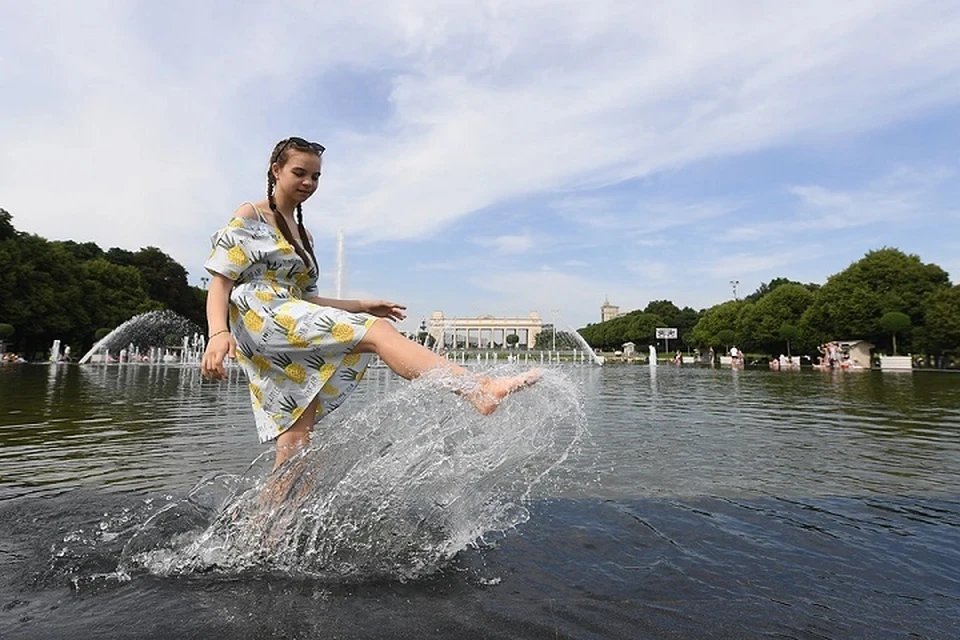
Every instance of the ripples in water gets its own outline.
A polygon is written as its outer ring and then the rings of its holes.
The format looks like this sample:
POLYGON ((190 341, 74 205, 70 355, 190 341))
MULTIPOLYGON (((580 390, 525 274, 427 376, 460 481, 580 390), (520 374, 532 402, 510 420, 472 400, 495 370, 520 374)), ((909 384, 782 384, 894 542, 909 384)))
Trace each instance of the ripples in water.
MULTIPOLYGON (((204 572, 236 573, 253 569, 332 580, 411 579, 434 573, 462 550, 488 536, 510 530, 528 519, 525 504, 533 487, 546 483, 556 491, 562 465, 583 436, 585 419, 575 389, 563 375, 548 371, 537 385, 508 400, 491 416, 482 416, 452 398, 446 380, 426 376, 391 393, 379 401, 350 414, 334 414, 304 452, 270 475, 270 451, 244 475, 217 473, 199 483, 184 498, 165 505, 134 531, 122 550, 118 576, 145 569, 160 576, 204 572)), ((128 518, 101 522, 111 532, 117 522, 126 530, 128 518)), ((74 531, 64 541, 79 540, 88 545, 90 537, 74 531)))
MULTIPOLYGON (((220 385, 201 384, 194 371, 156 368, 34 368, 21 382, 0 378, 0 636, 17 637, 120 637, 318 637, 739 637, 950 638, 960 622, 960 517, 960 376, 810 373, 631 367, 564 369, 565 382, 517 400, 518 413, 488 434, 472 431, 473 424, 449 422, 420 396, 404 396, 405 384, 376 370, 338 420, 321 424, 324 439, 309 461, 323 471, 308 487, 305 517, 257 512, 250 504, 271 456, 245 473, 256 452, 245 387, 239 377, 220 385), (511 431, 532 436, 528 411, 556 416, 551 438, 523 437, 512 451, 511 431), (255 553, 267 522, 292 535, 259 559, 255 553), (491 505, 491 511, 450 508, 444 496, 469 494, 472 482, 479 486, 474 504, 491 505), (458 459, 476 463, 477 475, 449 473, 441 466, 458 459), (560 453, 578 430, 589 426, 565 460, 560 453), (396 412, 411 418, 389 439, 396 412), (482 529, 488 532, 481 545, 462 542, 482 529), (223 521, 224 505, 235 505, 238 519, 223 521), (533 469, 550 469, 547 482, 535 482, 533 469), (383 531, 403 531, 401 544, 383 531), (561 397, 560 407, 537 403, 561 397), (379 542, 389 553, 369 552, 379 542), (372 402, 384 410, 363 413, 372 402)), ((437 403, 459 409, 459 398, 437 403)))

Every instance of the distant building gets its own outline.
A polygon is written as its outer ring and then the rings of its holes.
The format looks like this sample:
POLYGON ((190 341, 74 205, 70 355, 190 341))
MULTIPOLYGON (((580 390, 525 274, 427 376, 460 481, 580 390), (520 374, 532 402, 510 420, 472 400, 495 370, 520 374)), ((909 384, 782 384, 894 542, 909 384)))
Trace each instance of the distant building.
POLYGON ((539 313, 533 312, 524 317, 495 317, 491 315, 484 315, 473 317, 445 317, 441 311, 434 311, 427 322, 427 332, 439 347, 446 349, 470 349, 501 348, 508 344, 507 336, 518 335, 517 349, 534 349, 537 335, 545 328, 539 313))
POLYGON ((610 303, 608 299, 605 299, 605 301, 601 307, 601 322, 605 322, 614 319, 620 315, 619 307, 610 303))

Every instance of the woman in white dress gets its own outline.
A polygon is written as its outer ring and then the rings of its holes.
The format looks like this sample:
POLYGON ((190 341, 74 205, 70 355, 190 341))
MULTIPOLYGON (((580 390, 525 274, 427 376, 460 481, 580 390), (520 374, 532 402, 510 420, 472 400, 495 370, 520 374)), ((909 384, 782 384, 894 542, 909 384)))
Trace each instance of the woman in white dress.
POLYGON ((318 188, 324 146, 294 136, 276 144, 268 165, 266 199, 241 205, 227 225, 214 234, 212 251, 204 267, 212 274, 207 300, 208 343, 200 369, 208 379, 225 379, 224 358, 235 357, 246 373, 260 442, 276 439, 275 468, 306 443, 315 424, 339 406, 362 379, 371 354, 376 353, 396 373, 409 380, 431 370, 443 368, 461 380, 453 391, 467 398, 480 413, 489 415, 508 394, 537 380, 541 373, 536 369, 514 377, 478 377, 399 333, 388 320, 405 319, 405 306, 384 300, 344 300, 320 297, 317 285, 318 270, 312 238, 303 225, 302 205, 318 188))

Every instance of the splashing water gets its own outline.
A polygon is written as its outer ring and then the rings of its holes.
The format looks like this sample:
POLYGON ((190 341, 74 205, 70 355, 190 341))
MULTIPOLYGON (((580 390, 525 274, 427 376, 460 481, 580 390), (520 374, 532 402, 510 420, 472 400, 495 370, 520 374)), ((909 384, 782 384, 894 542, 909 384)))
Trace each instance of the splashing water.
POLYGON ((172 335, 178 344, 182 337, 204 332, 197 325, 188 319, 170 310, 161 310, 142 313, 132 317, 114 329, 100 340, 79 360, 78 364, 87 364, 95 354, 102 352, 118 351, 130 344, 145 350, 151 347, 158 347, 166 344, 168 337, 172 335))
MULTIPOLYGON (((581 334, 574 328, 564 322, 568 329, 568 332, 580 346, 584 353, 597 365, 603 365, 605 360, 603 356, 598 355, 581 334)), ((560 319, 558 312, 554 312, 556 317, 555 322, 560 319)))
POLYGON ((548 371, 536 385, 509 396, 492 416, 481 416, 448 391, 453 382, 438 375, 424 376, 358 412, 336 421, 336 414, 320 424, 310 446, 262 481, 254 479, 269 456, 262 456, 244 477, 219 475, 203 481, 184 499, 155 514, 126 545, 121 560, 121 572, 141 567, 153 573, 168 575, 201 571, 236 572, 248 570, 269 570, 335 580, 413 579, 433 573, 467 546, 484 543, 485 536, 511 529, 529 518, 524 504, 536 487, 562 480, 562 463, 576 448, 585 431, 585 418, 575 386, 559 371, 548 371))

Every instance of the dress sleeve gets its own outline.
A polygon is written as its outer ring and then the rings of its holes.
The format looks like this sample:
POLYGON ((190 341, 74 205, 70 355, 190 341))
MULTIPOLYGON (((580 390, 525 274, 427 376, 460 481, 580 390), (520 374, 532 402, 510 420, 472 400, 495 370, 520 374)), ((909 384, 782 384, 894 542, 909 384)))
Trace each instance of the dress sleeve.
POLYGON ((203 267, 210 272, 222 275, 234 281, 238 280, 244 271, 251 266, 251 246, 254 239, 250 231, 241 224, 237 225, 237 218, 231 224, 213 234, 211 238, 212 250, 203 267))

